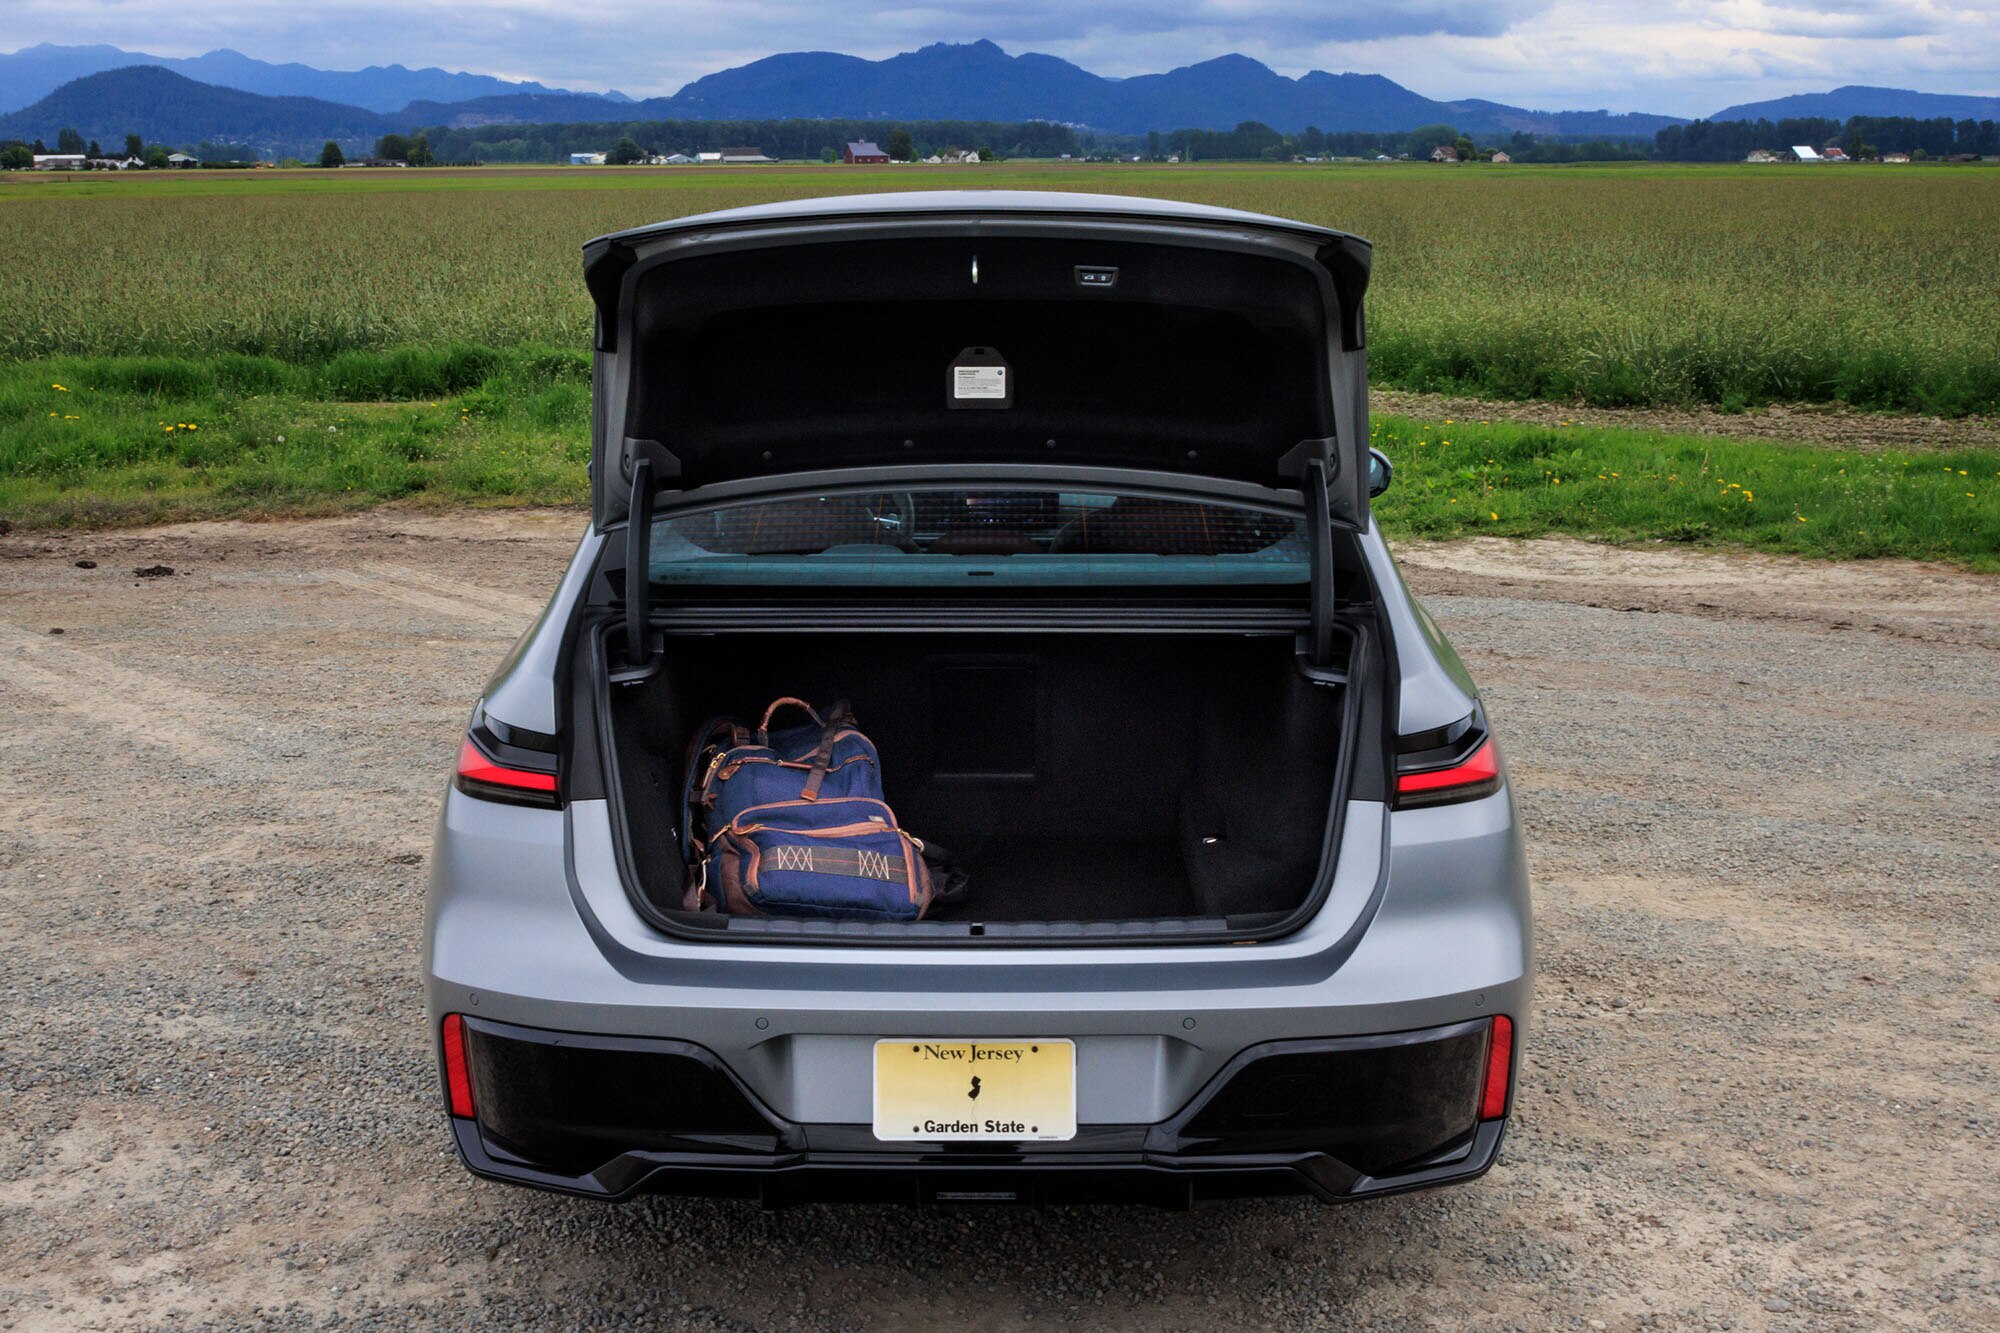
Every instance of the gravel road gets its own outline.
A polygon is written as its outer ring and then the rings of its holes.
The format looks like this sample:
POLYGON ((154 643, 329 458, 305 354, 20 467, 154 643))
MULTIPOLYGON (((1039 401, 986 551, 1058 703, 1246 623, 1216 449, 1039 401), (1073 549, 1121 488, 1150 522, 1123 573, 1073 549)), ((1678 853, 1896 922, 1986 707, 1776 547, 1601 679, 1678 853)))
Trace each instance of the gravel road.
POLYGON ((1186 1215, 1124 1210, 794 1209, 655 1200, 611 1208, 475 1182, 449 1156, 416 981, 424 859, 445 770, 478 685, 551 588, 580 522, 572 513, 377 513, 334 520, 0 539, 0 1328, 293 1327, 1114 1328, 2000 1328, 2000 923, 2000 580, 1911 564, 1817 564, 1687 551, 1488 541, 1406 549, 1407 571, 1488 688, 1530 827, 1542 974, 1513 1130, 1502 1164, 1473 1186, 1334 1210, 1292 1201, 1205 1205, 1186 1215))

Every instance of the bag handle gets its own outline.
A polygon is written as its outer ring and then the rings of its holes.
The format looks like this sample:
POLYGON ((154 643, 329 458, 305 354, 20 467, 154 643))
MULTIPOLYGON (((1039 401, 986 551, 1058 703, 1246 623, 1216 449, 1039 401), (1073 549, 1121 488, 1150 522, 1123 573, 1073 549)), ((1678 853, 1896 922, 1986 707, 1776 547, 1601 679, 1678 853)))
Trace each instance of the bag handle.
POLYGON ((766 710, 759 724, 757 733, 759 744, 768 746, 770 723, 779 710, 787 706, 799 708, 808 714, 816 725, 826 726, 819 713, 803 700, 788 696, 773 701, 766 710))

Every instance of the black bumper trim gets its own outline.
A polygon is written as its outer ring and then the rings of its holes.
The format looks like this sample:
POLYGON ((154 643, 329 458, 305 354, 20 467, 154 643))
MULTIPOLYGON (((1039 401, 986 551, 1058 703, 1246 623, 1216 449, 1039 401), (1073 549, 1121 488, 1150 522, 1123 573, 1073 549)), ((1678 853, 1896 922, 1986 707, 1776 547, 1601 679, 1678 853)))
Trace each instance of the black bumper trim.
MULTIPOLYGON (((755 1120, 754 1133, 734 1122, 725 1134, 654 1131, 651 1144, 625 1139, 560 1160, 525 1147, 564 1123, 522 1119, 537 1097, 570 1098, 579 1089, 532 1086, 529 1096, 513 1096, 474 1075, 475 1102, 485 1120, 451 1119, 455 1147, 467 1168, 481 1177, 567 1194, 616 1201, 647 1192, 758 1199, 769 1207, 809 1201, 996 1202, 1137 1201, 1178 1208, 1204 1198, 1299 1194, 1336 1202, 1472 1180, 1491 1168, 1507 1121, 1439 1118, 1433 1106, 1421 1154, 1398 1151, 1394 1162, 1364 1135, 1353 1152, 1308 1129, 1273 1134, 1241 1121, 1271 1114, 1255 1078, 1235 1083, 1249 1069, 1282 1070, 1288 1060, 1409 1054, 1418 1057, 1419 1095, 1457 1081, 1420 1062, 1454 1053, 1450 1065, 1476 1050, 1477 1072, 1484 1069, 1486 1018, 1415 1032, 1268 1043, 1241 1051, 1176 1115, 1156 1124, 1080 1126, 1079 1137, 1060 1146, 957 1144, 894 1149, 877 1142, 867 1124, 800 1124, 786 1121, 758 1099, 714 1052, 683 1041, 559 1033, 467 1018, 476 1053, 480 1039, 516 1047, 516 1057, 558 1059, 562 1073, 583 1073, 575 1058, 638 1057, 671 1062, 687 1076, 709 1077, 728 1104, 703 1103, 706 1115, 755 1120), (1370 1150, 1387 1166, 1363 1170, 1370 1150)), ((1420 1113, 1425 1096, 1367 1108, 1365 1089, 1343 1095, 1395 1124, 1420 1113)), ((579 1123, 573 1128, 580 1143, 607 1143, 602 1131, 579 1123)), ((489 1075, 503 1068, 496 1045, 489 1075)), ((522 1063, 517 1070, 532 1079, 536 1066, 522 1063)), ((1351 1071, 1367 1076, 1378 1067, 1364 1064, 1351 1071)))
POLYGON ((1324 1153, 1192 1159, 1150 1154, 1017 1154, 1016 1160, 948 1162, 935 1155, 789 1153, 751 1160, 712 1154, 627 1153, 583 1176, 565 1176, 490 1152, 474 1121, 451 1121, 457 1151, 470 1172, 483 1178, 615 1203, 646 1193, 755 1200, 769 1208, 816 1202, 952 1203, 956 1202, 1053 1203, 1136 1202, 1177 1209, 1205 1199, 1307 1195, 1333 1204, 1470 1181, 1492 1168, 1504 1135, 1506 1120, 1481 1122, 1464 1147, 1448 1162, 1381 1177, 1359 1174, 1324 1153))

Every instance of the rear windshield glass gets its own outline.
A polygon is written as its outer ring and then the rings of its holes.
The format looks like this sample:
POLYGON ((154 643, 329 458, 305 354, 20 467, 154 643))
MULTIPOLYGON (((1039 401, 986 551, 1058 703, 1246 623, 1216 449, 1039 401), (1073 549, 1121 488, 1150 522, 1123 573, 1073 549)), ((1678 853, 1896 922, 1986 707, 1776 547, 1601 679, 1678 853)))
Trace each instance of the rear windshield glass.
POLYGON ((1103 493, 975 489, 854 494, 760 502, 655 520, 651 544, 651 581, 661 585, 1078 586, 1302 584, 1309 580, 1308 551, 1298 516, 1214 503, 1103 493))

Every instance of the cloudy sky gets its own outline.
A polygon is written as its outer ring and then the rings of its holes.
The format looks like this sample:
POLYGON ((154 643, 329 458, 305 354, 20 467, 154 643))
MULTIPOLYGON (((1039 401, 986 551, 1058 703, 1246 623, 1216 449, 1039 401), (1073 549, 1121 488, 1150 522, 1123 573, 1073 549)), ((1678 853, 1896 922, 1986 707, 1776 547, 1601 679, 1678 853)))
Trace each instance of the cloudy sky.
POLYGON ((8 17, 0 43, 108 43, 165 55, 191 55, 224 45, 263 59, 338 68, 394 62, 462 69, 583 89, 619 88, 635 97, 669 93, 699 75, 780 51, 822 49, 879 58, 931 42, 991 38, 1011 52, 1046 51, 1112 77, 1152 72, 1239 50, 1291 76, 1313 68, 1382 73, 1432 98, 1482 97, 1538 108, 1605 108, 1698 116, 1738 101, 1856 83, 1982 94, 2000 93, 2000 5, 1993 0, 1601 0, 1028 0, 975 5, 953 0, 596 0, 457 0, 435 5, 369 0, 320 0, 310 5, 273 5, 261 0, 3 0, 8 17))

